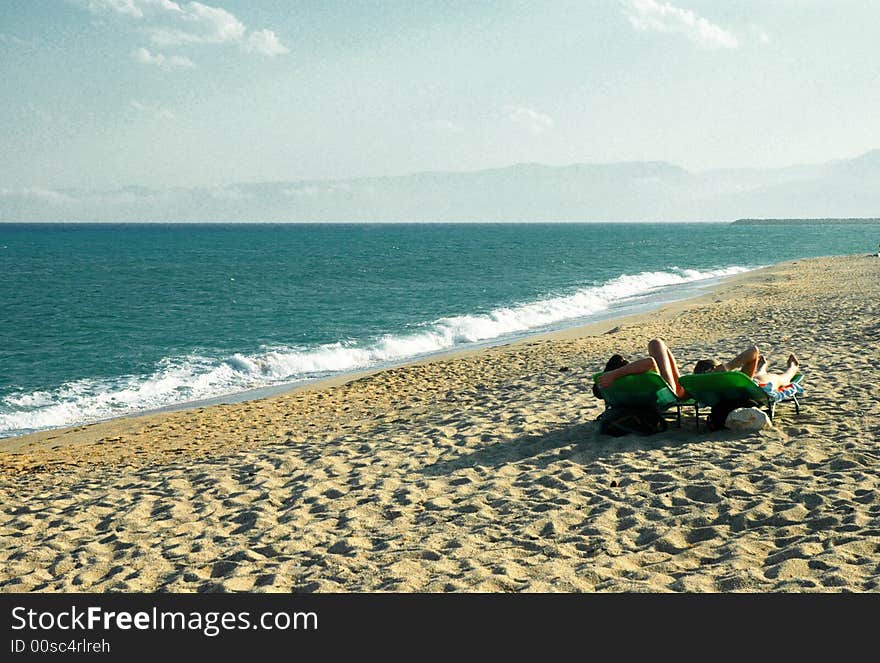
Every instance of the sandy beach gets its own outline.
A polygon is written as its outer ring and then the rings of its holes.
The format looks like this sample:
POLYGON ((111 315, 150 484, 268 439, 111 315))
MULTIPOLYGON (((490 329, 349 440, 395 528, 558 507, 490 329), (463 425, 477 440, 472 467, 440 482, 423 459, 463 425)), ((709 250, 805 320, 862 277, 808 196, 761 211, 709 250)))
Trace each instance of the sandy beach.
POLYGON ((653 312, 304 388, 259 400, 128 418, 0 441, 0 591, 105 591, 455 592, 732 591, 876 591, 880 586, 880 320, 880 260, 862 255, 792 261, 729 279, 706 295, 653 312), (788 403, 778 407, 774 428, 750 434, 696 430, 693 410, 686 410, 682 428, 646 437, 599 437, 595 420, 603 406, 590 392, 590 377, 614 351, 640 358, 653 337, 666 339, 686 373, 700 357, 730 357, 754 342, 777 368, 792 351, 800 358, 807 386, 800 417, 788 403))

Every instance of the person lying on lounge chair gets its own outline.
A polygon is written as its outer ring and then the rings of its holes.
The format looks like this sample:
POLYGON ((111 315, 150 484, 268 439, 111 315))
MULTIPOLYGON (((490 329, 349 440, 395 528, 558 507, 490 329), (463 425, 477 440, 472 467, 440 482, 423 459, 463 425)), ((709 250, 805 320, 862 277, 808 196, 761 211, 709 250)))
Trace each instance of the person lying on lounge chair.
MULTIPOLYGON (((685 398, 685 391, 679 382, 680 373, 674 356, 662 339, 652 339, 648 345, 648 356, 630 363, 620 355, 614 355, 606 365, 604 373, 595 380, 600 388, 607 388, 617 379, 624 376, 654 371, 660 374, 679 398, 685 398)), ((771 373, 767 371, 768 363, 756 346, 751 346, 728 362, 722 362, 712 359, 699 360, 694 367, 694 373, 739 370, 760 383, 789 384, 798 370, 799 362, 793 354, 789 356, 787 369, 782 373, 771 373)), ((594 387, 594 395, 598 395, 598 390, 594 387)))
MULTIPOLYGON (((666 381, 677 397, 684 398, 685 392, 678 379, 680 373, 674 356, 664 341, 657 339, 652 339, 648 345, 648 357, 629 362, 620 355, 613 355, 606 365, 604 373, 597 378, 598 387, 607 388, 617 379, 626 375, 638 374, 653 371, 659 373, 666 381)), ((594 387, 593 394, 599 397, 598 390, 594 387)))
POLYGON ((759 353, 757 347, 753 346, 732 361, 726 364, 713 359, 706 359, 698 361, 694 368, 694 374, 719 371, 729 371, 738 368, 759 384, 767 384, 771 383, 778 386, 790 384, 795 375, 799 372, 799 361, 793 353, 789 355, 786 368, 782 373, 769 372, 769 364, 765 356, 759 353))

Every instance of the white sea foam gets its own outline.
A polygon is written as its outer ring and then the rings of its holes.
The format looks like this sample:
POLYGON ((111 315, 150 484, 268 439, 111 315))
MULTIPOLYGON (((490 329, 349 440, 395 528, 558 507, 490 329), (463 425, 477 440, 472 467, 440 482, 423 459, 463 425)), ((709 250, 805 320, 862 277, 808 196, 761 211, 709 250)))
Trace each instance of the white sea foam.
POLYGON ((728 276, 749 270, 735 266, 708 271, 674 268, 669 270, 620 276, 601 285, 582 288, 573 293, 495 309, 487 313, 440 318, 403 334, 389 334, 361 342, 341 342, 309 347, 275 347, 250 355, 236 354, 224 359, 193 355, 162 359, 152 374, 123 376, 112 379, 85 379, 67 383, 54 390, 10 394, 0 401, 0 437, 36 430, 84 423, 176 404, 236 393, 255 388, 377 366, 446 350, 459 346, 505 338, 595 315, 623 302, 672 286, 728 276))

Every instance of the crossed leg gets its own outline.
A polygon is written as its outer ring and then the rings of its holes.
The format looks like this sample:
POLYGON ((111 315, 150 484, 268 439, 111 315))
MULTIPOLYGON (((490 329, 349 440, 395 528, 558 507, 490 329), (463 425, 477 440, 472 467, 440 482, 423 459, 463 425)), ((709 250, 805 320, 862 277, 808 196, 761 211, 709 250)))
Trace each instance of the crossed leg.
POLYGON ((757 346, 751 346, 729 362, 722 365, 722 369, 728 371, 739 369, 750 377, 754 377, 761 357, 757 346))
POLYGON ((799 362, 794 354, 790 354, 787 361, 787 367, 785 371, 781 373, 772 373, 766 371, 767 365, 766 361, 762 363, 759 370, 755 373, 753 377, 763 383, 772 383, 777 386, 788 385, 792 380, 799 370, 799 362))
POLYGON ((657 371, 667 382, 679 398, 684 398, 685 392, 679 381, 680 373, 674 356, 664 341, 657 339, 652 339, 648 345, 648 351, 649 355, 655 362, 657 371))

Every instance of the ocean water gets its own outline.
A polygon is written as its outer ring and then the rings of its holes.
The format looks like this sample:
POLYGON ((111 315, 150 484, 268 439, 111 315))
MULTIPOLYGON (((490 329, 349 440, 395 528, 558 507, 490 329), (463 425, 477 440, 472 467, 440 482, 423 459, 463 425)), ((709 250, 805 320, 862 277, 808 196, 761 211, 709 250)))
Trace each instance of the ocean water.
POLYGON ((496 343, 533 333, 617 315, 689 295, 725 276, 793 258, 866 252, 877 245, 877 225, 738 226, 726 224, 341 224, 337 225, 153 224, 0 224, 0 437, 92 421, 384 365, 470 345, 496 343))

